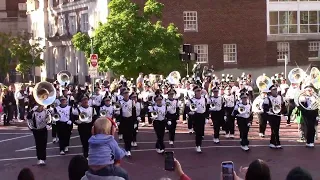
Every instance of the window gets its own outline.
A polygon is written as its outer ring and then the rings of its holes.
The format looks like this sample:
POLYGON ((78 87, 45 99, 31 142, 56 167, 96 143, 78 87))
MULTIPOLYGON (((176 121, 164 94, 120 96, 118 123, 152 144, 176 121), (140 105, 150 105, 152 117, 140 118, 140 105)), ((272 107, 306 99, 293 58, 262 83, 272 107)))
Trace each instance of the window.
POLYGON ((319 31, 319 12, 317 11, 301 11, 300 14, 300 33, 318 33, 319 31))
POLYGON ((89 28, 88 13, 85 13, 81 14, 81 30, 82 32, 86 32, 90 29, 89 28))
POLYGON ((287 42, 278 42, 277 45, 277 50, 278 62, 284 62, 287 56, 287 59, 288 57, 287 61, 290 62, 290 50, 289 43, 287 42))
POLYGON ((76 16, 74 15, 70 15, 69 18, 69 33, 73 35, 74 34, 77 32, 76 20, 76 16))
POLYGON ((236 44, 224 44, 223 47, 223 53, 224 63, 236 63, 237 61, 237 48, 236 44))
POLYGON ((65 28, 66 30, 65 25, 66 27, 65 21, 65 17, 64 16, 60 16, 58 20, 58 31, 59 35, 64 35, 65 33, 65 28))
POLYGON ((269 18, 270 26, 269 24, 270 30, 270 34, 288 34, 297 33, 298 27, 297 15, 297 11, 275 11, 277 12, 272 11, 274 12, 269 12, 269 18))
POLYGON ((197 13, 197 11, 185 11, 183 12, 184 24, 184 31, 187 32, 193 31, 196 32, 198 31, 197 13))
POLYGON ((320 60, 320 41, 311 41, 313 42, 309 42, 309 60, 320 60))
POLYGON ((208 63, 208 45, 206 44, 202 44, 204 45, 194 45, 194 52, 197 53, 197 62, 202 63, 208 63))

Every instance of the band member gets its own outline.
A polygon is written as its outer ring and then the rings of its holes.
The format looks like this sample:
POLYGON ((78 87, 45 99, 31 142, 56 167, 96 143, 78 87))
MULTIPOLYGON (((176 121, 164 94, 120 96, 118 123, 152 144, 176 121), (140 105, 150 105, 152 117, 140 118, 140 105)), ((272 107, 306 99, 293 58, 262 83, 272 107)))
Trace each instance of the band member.
POLYGON ((235 126, 235 119, 232 115, 232 110, 233 112, 236 101, 235 96, 234 94, 231 94, 231 89, 229 86, 225 88, 224 93, 225 110, 226 120, 226 138, 234 138, 235 126))
MULTIPOLYGON (((53 121, 51 125, 52 131, 53 144, 54 143, 60 142, 59 141, 59 139, 57 135, 57 127, 56 122, 53 121)), ((54 108, 60 106, 61 103, 59 99, 58 95, 58 93, 54 102, 51 106, 49 110, 52 113, 50 114, 54 114, 54 108)))
POLYGON ((178 100, 173 98, 176 93, 175 90, 171 89, 168 92, 168 98, 164 101, 166 101, 166 105, 167 111, 166 116, 169 133, 169 144, 172 145, 174 144, 176 127, 177 125, 177 121, 179 118, 179 111, 178 100))
POLYGON ((202 140, 204 135, 205 124, 208 122, 208 116, 209 116, 208 112, 209 106, 208 107, 207 99, 201 96, 201 90, 202 90, 201 86, 195 86, 193 89, 195 93, 195 94, 194 98, 191 98, 187 104, 186 109, 187 107, 186 111, 191 119, 192 120, 196 136, 196 151, 200 153, 201 151, 202 140))
POLYGON ((47 128, 49 128, 48 125, 48 120, 50 117, 50 113, 44 109, 44 106, 40 105, 36 106, 27 114, 28 124, 32 131, 35 139, 36 148, 36 152, 38 161, 37 165, 45 165, 46 157, 46 153, 47 141, 48 133, 47 128))
MULTIPOLYGON (((306 146, 311 148, 314 147, 315 132, 315 128, 316 122, 317 121, 319 120, 318 115, 318 107, 316 108, 313 107, 318 100, 311 94, 316 93, 314 89, 315 89, 312 85, 308 85, 304 87, 305 95, 301 102, 301 104, 305 107, 299 106, 298 107, 300 111, 301 109, 301 111, 305 125, 306 125, 306 146)), ((317 106, 319 105, 317 104, 316 104, 317 106)))
POLYGON ((254 112, 257 114, 259 125, 259 137, 265 137, 265 131, 267 126, 267 122, 268 118, 267 114, 263 112, 263 108, 262 108, 264 100, 267 96, 267 93, 270 91, 268 90, 264 90, 264 92, 263 90, 257 98, 259 99, 255 99, 259 102, 257 106, 258 106, 257 111, 258 112, 254 112))
POLYGON ((71 120, 72 109, 71 106, 68 106, 67 98, 63 96, 60 99, 61 104, 55 108, 54 109, 54 113, 59 115, 60 118, 59 119, 56 123, 58 136, 59 139, 60 155, 65 155, 66 152, 68 152, 68 148, 70 140, 71 132, 72 121, 71 120))
POLYGON ((161 95, 157 95, 154 97, 155 105, 151 106, 149 106, 149 110, 148 117, 149 118, 153 120, 153 126, 157 137, 156 148, 156 152, 160 154, 163 153, 164 153, 165 149, 164 140, 165 131, 166 121, 166 106, 161 102, 163 102, 163 98, 161 95))
POLYGON ((288 115, 287 126, 290 126, 291 121, 291 117, 293 110, 296 106, 294 101, 294 97, 296 93, 300 90, 300 88, 299 84, 295 83, 292 83, 287 92, 285 97, 288 101, 288 115))
POLYGON ((220 96, 219 95, 219 89, 217 86, 213 88, 213 95, 210 99, 209 104, 210 102, 210 109, 209 109, 213 123, 214 129, 214 137, 213 139, 214 143, 218 144, 220 142, 219 139, 220 128, 223 126, 224 126, 225 121, 224 120, 224 102, 222 97, 220 96))
MULTIPOLYGON (((140 95, 141 95, 141 98, 139 99, 142 99, 144 108, 143 110, 143 114, 147 114, 148 110, 148 106, 149 106, 154 95, 154 91, 153 93, 150 86, 147 82, 146 84, 145 82, 144 91, 142 91, 140 95)), ((145 122, 145 118, 143 118, 142 117, 141 126, 145 126, 146 125, 145 122)), ((148 119, 148 125, 151 126, 152 126, 152 120, 150 119, 148 119)))
POLYGON ((127 89, 123 91, 123 100, 122 100, 119 102, 121 107, 120 111, 117 111, 115 112, 118 116, 122 130, 123 138, 125 145, 125 150, 127 151, 126 156, 131 156, 131 143, 133 140, 134 122, 137 120, 135 103, 131 100, 129 98, 129 90, 127 89))
POLYGON ((89 99, 88 96, 85 95, 85 96, 81 98, 81 105, 78 107, 74 105, 73 109, 72 110, 72 114, 74 115, 73 120, 74 118, 74 123, 78 125, 78 130, 80 137, 81 142, 83 147, 83 156, 87 158, 88 156, 88 141, 91 136, 91 129, 94 122, 94 121, 97 117, 95 110, 91 107, 89 107, 89 102, 88 104, 89 99), (84 116, 85 117, 80 117, 80 116, 84 116))
POLYGON ((240 141, 241 146, 241 149, 245 150, 243 151, 248 151, 249 149, 248 144, 249 146, 248 133, 251 125, 252 115, 252 109, 251 104, 248 103, 248 95, 245 93, 244 93, 240 95, 241 101, 241 102, 236 105, 232 113, 233 117, 237 117, 237 123, 239 128, 240 134, 241 143, 240 141))
POLYGON ((100 106, 100 112, 99 116, 101 117, 102 116, 109 118, 113 118, 114 116, 114 108, 111 104, 111 98, 112 97, 108 96, 104 98, 104 104, 101 108, 100 106), (105 112, 105 114, 102 113, 105 112))
POLYGON ((100 108, 102 101, 103 97, 100 93, 100 88, 95 88, 95 92, 94 93, 91 97, 92 101, 92 106, 95 110, 97 114, 100 114, 100 108))
POLYGON ((263 106, 264 113, 267 113, 266 116, 268 118, 269 124, 271 128, 271 136, 270 143, 269 147, 275 149, 280 149, 282 148, 280 143, 279 132, 281 117, 281 112, 283 112, 284 103, 282 98, 277 92, 277 87, 273 84, 269 89, 271 92, 269 96, 264 99, 263 106))
POLYGON ((134 92, 130 95, 130 99, 134 102, 134 104, 136 111, 136 117, 137 117, 135 121, 134 121, 133 138, 131 145, 133 147, 137 147, 137 136, 139 124, 140 121, 145 118, 143 112, 143 108, 144 110, 143 104, 142 104, 140 99, 138 99, 138 94, 134 92))
MULTIPOLYGON (((120 101, 123 100, 123 91, 127 89, 125 88, 120 88, 119 91, 119 95, 118 92, 113 94, 112 98, 112 102, 115 106, 115 104, 119 104, 120 101)), ((118 127, 118 136, 119 140, 122 140, 123 138, 122 126, 120 122, 121 121, 120 116, 116 116, 116 119, 118 127)), ((118 112, 118 110, 114 109, 114 111, 118 112)))

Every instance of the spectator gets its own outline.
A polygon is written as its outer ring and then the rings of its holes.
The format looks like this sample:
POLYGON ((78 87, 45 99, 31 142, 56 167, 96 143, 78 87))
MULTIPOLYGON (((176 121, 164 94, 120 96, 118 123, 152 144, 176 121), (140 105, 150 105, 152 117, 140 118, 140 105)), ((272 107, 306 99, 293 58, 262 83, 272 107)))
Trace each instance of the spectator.
POLYGON ((175 171, 180 178, 179 180, 190 180, 192 179, 188 177, 183 171, 181 165, 178 160, 175 159, 175 171))
POLYGON ((125 151, 119 147, 117 143, 114 138, 114 134, 116 131, 116 123, 112 119, 106 118, 100 118, 95 121, 92 131, 93 136, 89 140, 89 154, 88 158, 89 170, 85 174, 82 180, 100 180, 107 179, 128 180, 128 175, 126 171, 119 166, 119 162, 125 155, 125 151))
POLYGON ((88 165, 88 161, 87 160, 84 156, 78 155, 72 158, 69 164, 68 169, 69 180, 81 180, 81 179, 85 174, 85 172, 89 169, 88 165))
POLYGON ((297 168, 293 168, 288 174, 286 178, 286 180, 312 180, 312 177, 309 172, 304 169, 303 169, 300 167, 295 167, 297 168))
POLYGON ((35 180, 33 172, 28 168, 23 168, 20 172, 18 176, 18 180, 35 180))

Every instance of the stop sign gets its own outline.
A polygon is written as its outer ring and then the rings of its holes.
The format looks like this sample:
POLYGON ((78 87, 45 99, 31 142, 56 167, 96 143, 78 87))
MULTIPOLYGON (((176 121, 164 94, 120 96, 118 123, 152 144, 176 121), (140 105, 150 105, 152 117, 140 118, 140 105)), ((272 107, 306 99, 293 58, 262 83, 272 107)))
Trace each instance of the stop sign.
POLYGON ((90 57, 90 62, 92 67, 97 67, 98 65, 98 55, 96 54, 91 54, 90 57))

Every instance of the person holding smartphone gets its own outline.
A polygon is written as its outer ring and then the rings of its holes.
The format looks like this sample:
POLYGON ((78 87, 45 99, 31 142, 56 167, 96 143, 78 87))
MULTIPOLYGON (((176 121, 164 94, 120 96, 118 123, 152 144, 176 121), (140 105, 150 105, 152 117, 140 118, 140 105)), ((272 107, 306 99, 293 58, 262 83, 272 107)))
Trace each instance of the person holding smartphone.
POLYGON ((233 116, 237 118, 237 123, 239 128, 240 134, 241 143, 240 141, 241 147, 242 150, 247 151, 249 150, 248 144, 249 146, 248 133, 251 125, 252 115, 252 108, 251 104, 248 103, 248 95, 245 93, 240 94, 241 102, 236 105, 232 113, 233 116))

